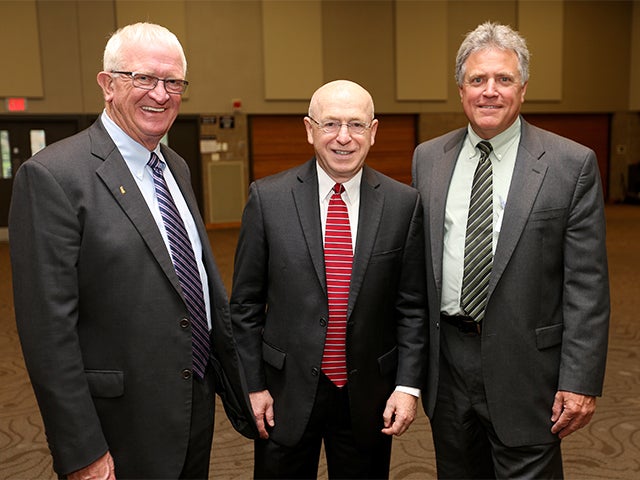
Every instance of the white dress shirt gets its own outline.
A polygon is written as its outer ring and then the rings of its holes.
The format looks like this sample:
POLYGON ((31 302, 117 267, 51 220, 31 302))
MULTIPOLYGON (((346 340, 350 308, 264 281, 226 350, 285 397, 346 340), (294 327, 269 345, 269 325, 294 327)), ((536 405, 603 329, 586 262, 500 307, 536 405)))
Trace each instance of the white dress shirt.
MULTIPOLYGON (((346 190, 342 194, 342 198, 347 207, 349 217, 352 241, 352 248, 355 253, 360 203, 360 190, 362 175, 362 168, 356 175, 346 182, 342 184, 346 190)), ((316 166, 319 190, 319 202, 321 217, 323 239, 324 239, 329 201, 333 193, 333 188, 336 183, 322 168, 316 161, 316 166)), ((420 389, 404 386, 396 386, 396 390, 410 394, 416 397, 420 397, 420 389)))

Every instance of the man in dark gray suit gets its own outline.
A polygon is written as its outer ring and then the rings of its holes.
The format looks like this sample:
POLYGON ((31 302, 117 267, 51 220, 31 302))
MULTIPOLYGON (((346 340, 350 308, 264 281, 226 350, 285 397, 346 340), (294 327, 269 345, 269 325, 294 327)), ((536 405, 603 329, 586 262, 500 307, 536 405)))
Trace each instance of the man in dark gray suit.
POLYGON ((439 478, 559 478, 563 475, 560 440, 588 423, 595 410, 595 397, 602 393, 609 323, 609 298, 602 189, 595 154, 590 149, 530 125, 519 115, 528 83, 529 53, 523 38, 507 26, 486 22, 467 35, 459 50, 456 62, 456 79, 469 126, 418 145, 413 158, 413 179, 425 206, 426 260, 430 324, 430 360, 424 407, 431 420, 439 478))
MULTIPOLYGON (((232 384, 241 385, 241 375, 231 329, 227 298, 190 183, 190 174, 183 158, 159 142, 175 121, 186 85, 186 60, 178 38, 162 26, 140 23, 122 28, 109 39, 104 54, 104 70, 96 76, 105 98, 105 111, 89 129, 44 149, 22 165, 16 176, 9 222, 16 318, 26 363, 43 418, 56 472, 69 478, 207 478, 214 421, 214 380, 211 361, 220 360, 232 384), (159 169, 153 175, 150 158, 159 169), (165 213, 172 210, 171 223, 165 213)), ((253 414, 245 391, 245 409, 250 419, 253 414)))
POLYGON ((308 142, 314 146, 315 157, 299 167, 253 182, 245 209, 236 257, 231 301, 232 323, 261 437, 255 444, 255 477, 260 478, 316 478, 321 445, 324 440, 330 478, 388 478, 392 435, 401 435, 413 420, 426 366, 427 342, 422 211, 419 195, 415 190, 389 178, 365 165, 366 156, 374 141, 378 125, 371 96, 360 85, 342 79, 324 85, 314 93, 305 122, 308 142))

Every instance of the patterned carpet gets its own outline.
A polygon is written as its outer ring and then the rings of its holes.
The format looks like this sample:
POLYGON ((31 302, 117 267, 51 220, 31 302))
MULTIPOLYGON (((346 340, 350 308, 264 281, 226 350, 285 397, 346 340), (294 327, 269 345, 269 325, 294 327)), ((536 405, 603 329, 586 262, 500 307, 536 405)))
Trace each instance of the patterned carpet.
MULTIPOLYGON (((608 239, 612 300, 612 319, 604 397, 598 400, 597 414, 588 426, 563 441, 565 472, 567 479, 640 479, 640 315, 640 206, 616 205, 607 207, 608 239)), ((15 328, 7 244, 0 243, 0 480, 56 479, 51 467, 51 461, 45 440, 42 424, 24 366, 15 328)), ((393 441, 391 479, 422 479, 435 478, 435 463, 428 421, 420 410, 420 416, 405 435, 393 441)), ((234 432, 219 407, 212 456, 211 478, 246 479, 252 476, 252 443, 234 432)), ((211 231, 210 238, 227 286, 231 283, 233 253, 238 230, 211 231)), ((322 462, 319 478, 326 478, 326 468, 322 462)))

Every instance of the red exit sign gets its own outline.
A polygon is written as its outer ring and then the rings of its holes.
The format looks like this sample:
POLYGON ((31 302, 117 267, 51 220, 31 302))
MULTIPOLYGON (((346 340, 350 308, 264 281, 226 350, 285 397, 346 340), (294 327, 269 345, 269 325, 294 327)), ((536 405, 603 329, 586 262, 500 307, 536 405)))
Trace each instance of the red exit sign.
POLYGON ((9 112, 13 112, 26 111, 27 102, 26 98, 18 97, 6 98, 6 107, 9 112))

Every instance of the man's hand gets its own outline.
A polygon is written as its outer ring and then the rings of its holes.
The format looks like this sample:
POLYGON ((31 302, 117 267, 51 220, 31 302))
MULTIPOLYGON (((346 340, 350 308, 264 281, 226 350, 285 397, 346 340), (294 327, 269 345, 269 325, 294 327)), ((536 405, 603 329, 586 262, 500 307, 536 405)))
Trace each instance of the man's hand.
POLYGON ((383 434, 399 436, 403 434, 414 420, 416 416, 418 398, 410 394, 398 391, 394 391, 388 399, 383 415, 383 419, 385 428, 381 430, 383 434))
POLYGON ((552 409, 552 415, 551 419, 554 423, 551 430, 555 434, 561 439, 567 436, 588 424, 594 414, 596 406, 596 398, 593 396, 588 396, 565 391, 558 391, 555 396, 554 403, 552 409))
POLYGON ((274 420, 273 399, 267 389, 262 391, 249 393, 249 397, 260 436, 260 438, 265 439, 269 438, 269 435, 266 429, 266 425, 272 428, 275 424, 274 420))
POLYGON ((68 475, 68 480, 116 480, 115 473, 114 462, 112 457, 108 451, 101 457, 93 463, 79 470, 68 475))

